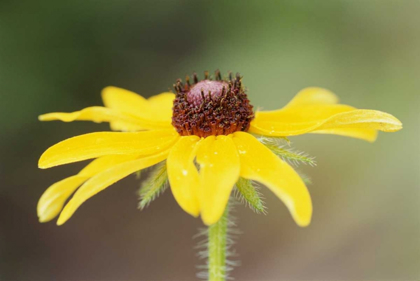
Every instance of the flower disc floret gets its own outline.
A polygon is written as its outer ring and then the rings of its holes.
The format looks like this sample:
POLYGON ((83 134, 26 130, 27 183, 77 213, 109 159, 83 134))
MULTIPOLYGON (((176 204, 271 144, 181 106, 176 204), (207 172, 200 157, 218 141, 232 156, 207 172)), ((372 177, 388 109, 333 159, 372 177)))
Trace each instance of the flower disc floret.
POLYGON ((238 74, 233 78, 231 74, 228 80, 222 80, 220 72, 216 70, 216 79, 212 80, 206 71, 205 80, 199 81, 196 74, 193 75, 193 84, 187 75, 185 84, 179 79, 174 86, 176 93, 173 109, 172 124, 181 136, 195 135, 200 137, 204 137, 222 135, 228 135, 238 131, 248 131, 250 124, 254 117, 253 106, 250 104, 242 84, 240 75, 238 74))

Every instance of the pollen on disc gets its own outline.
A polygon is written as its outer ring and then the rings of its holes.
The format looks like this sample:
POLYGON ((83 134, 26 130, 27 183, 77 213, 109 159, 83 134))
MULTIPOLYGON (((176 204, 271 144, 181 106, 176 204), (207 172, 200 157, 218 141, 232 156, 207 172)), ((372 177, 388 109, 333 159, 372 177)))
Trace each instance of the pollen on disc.
POLYGON ((187 95, 187 101, 197 107, 201 105, 203 101, 203 95, 206 97, 211 96, 211 98, 219 98, 222 94, 223 88, 225 88, 225 90, 229 87, 229 83, 222 81, 218 81, 204 80, 197 83, 197 84, 193 86, 187 95))

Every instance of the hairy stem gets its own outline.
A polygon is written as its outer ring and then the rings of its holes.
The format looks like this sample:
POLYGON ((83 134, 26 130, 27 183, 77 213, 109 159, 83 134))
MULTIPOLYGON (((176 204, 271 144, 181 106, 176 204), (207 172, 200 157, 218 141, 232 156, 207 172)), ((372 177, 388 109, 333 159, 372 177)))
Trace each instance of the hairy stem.
POLYGON ((226 270, 226 259, 228 226, 228 222, 229 206, 227 206, 225 211, 222 217, 216 224, 209 226, 208 233, 208 255, 209 253, 208 262, 208 281, 225 281, 227 273, 226 270))

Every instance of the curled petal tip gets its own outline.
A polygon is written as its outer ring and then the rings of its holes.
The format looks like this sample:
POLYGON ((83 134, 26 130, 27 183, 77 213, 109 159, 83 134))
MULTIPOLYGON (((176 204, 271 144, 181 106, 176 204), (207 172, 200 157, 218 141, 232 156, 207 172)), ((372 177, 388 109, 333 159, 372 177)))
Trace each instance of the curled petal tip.
POLYGON ((195 218, 198 218, 199 216, 199 212, 191 213, 193 212, 188 212, 188 214, 189 214, 195 218))
POLYGON ((205 225, 208 226, 212 225, 216 223, 217 223, 218 219, 210 218, 203 216, 202 215, 202 220, 205 225))
POLYGON ((46 223, 54 219, 55 217, 55 215, 53 213, 49 212, 44 209, 45 210, 42 210, 38 211, 38 219, 40 223, 46 223))
POLYGON ((400 131, 403 127, 403 126, 402 122, 393 116, 391 115, 392 119, 391 117, 389 121, 388 119, 386 123, 385 121, 383 127, 382 131, 387 132, 395 132, 400 131))
POLYGON ((42 155, 41 156, 38 162, 38 168, 41 169, 45 169, 49 168, 49 167, 46 162, 45 159, 44 154, 42 155))
POLYGON ((49 221, 46 217, 39 216, 38 220, 39 220, 40 223, 45 223, 49 221))
POLYGON ((49 121, 60 120, 65 122, 74 121, 68 118, 70 117, 70 118, 75 114, 67 113, 48 113, 40 115, 38 117, 39 122, 40 121, 49 121))
POLYGON ((101 94, 103 98, 107 93, 107 92, 117 89, 116 87, 112 86, 106 86, 106 87, 102 89, 101 94))
POLYGON ((60 226, 64 224, 67 220, 64 219, 60 216, 57 221, 56 224, 58 226, 60 226))
POLYGON ((223 215, 223 213, 217 213, 201 212, 201 218, 203 222, 206 226, 210 226, 217 223, 222 217, 223 215))
POLYGON ((312 212, 313 210, 311 201, 308 202, 298 210, 294 210, 292 213, 292 216, 294 220, 299 227, 306 227, 310 225, 312 217, 312 212))
POLYGON ((399 131, 399 130, 403 129, 403 125, 401 121, 396 118, 394 119, 396 119, 395 126, 393 132, 399 131))
POLYGON ((200 211, 198 206, 196 202, 194 203, 196 204, 194 204, 187 210, 184 209, 187 213, 195 218, 198 218, 200 215, 200 211))
POLYGON ((312 202, 310 199, 309 202, 306 203, 303 208, 300 209, 298 213, 297 211, 293 216, 294 219, 297 224, 301 227, 306 227, 310 225, 312 218, 313 209, 312 202))
POLYGON ((299 227, 308 227, 310 225, 311 221, 311 217, 310 217, 306 219, 297 219, 295 220, 299 227))

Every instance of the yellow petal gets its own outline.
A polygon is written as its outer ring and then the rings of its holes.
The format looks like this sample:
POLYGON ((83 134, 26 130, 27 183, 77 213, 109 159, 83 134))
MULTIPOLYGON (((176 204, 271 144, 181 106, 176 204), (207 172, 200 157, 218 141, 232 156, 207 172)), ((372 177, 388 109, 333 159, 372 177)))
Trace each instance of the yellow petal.
POLYGON ((233 139, 239 153, 241 169, 240 173, 241 177, 263 183, 284 202, 298 225, 303 227, 310 224, 312 213, 312 205, 309 193, 305 185, 297 173, 286 163, 276 156, 267 148, 263 145, 254 137, 248 133, 240 132, 235 132, 233 139))
POLYGON ((166 122, 170 124, 171 123, 172 115, 173 102, 175 98, 175 94, 167 92, 169 93, 164 93, 154 96, 150 97, 148 100, 151 110, 151 112, 153 120, 158 120, 161 122, 166 122))
POLYGON ((211 136, 201 141, 197 154, 197 161, 200 165, 200 177, 201 185, 199 191, 199 198, 202 220, 206 225, 210 225, 216 223, 222 215, 226 207, 233 187, 239 177, 240 166, 238 153, 231 136, 226 136, 222 135, 217 137, 211 136))
POLYGON ((146 99, 139 95, 133 92, 120 88, 110 86, 102 89, 102 97, 104 104, 107 108, 115 109, 121 112, 129 113, 134 115, 138 115, 145 111, 148 113, 150 109, 149 110, 149 105, 146 99))
POLYGON ((112 131, 132 132, 147 130, 153 128, 152 126, 145 126, 144 124, 140 126, 135 124, 122 121, 113 121, 111 122, 110 123, 110 127, 112 131))
POLYGON ((133 160, 139 157, 139 155, 134 154, 131 154, 127 155, 109 155, 98 158, 94 160, 77 174, 80 176, 91 177, 103 171, 119 164, 133 160))
POLYGON ((68 113, 56 112, 46 114, 39 116, 39 120, 44 121, 60 120, 65 122, 80 121, 92 121, 97 123, 104 122, 110 122, 111 130, 126 131, 136 131, 171 127, 171 122, 173 101, 176 96, 172 93, 165 93, 152 97, 147 100, 133 92, 115 87, 107 87, 102 92, 103 101, 106 107, 89 107, 79 111, 68 113))
POLYGON ((92 121, 98 123, 105 122, 109 122, 113 119, 119 120, 124 117, 111 110, 107 108, 103 107, 95 106, 97 107, 89 107, 79 111, 68 113, 57 112, 44 114, 39 116, 39 121, 50 121, 59 120, 65 122, 71 122, 76 120, 85 121, 92 121))
POLYGON ((353 107, 345 105, 337 104, 338 98, 331 92, 325 89, 312 87, 314 88, 307 88, 299 92, 291 102, 282 109, 273 111, 261 112, 256 112, 256 117, 251 124, 250 132, 263 135, 278 136, 287 136, 298 135, 308 133, 329 134, 333 134, 357 138, 373 142, 377 136, 377 130, 388 132, 394 132, 400 130, 402 126, 401 122, 393 116, 383 112, 372 110, 358 110, 353 107))
POLYGON ((386 132, 394 132, 400 130, 402 126, 401 122, 393 116, 383 112, 372 110, 359 110, 349 106, 343 105, 334 105, 322 104, 316 105, 296 106, 276 111, 266 112, 260 112, 256 114, 256 118, 251 124, 250 132, 266 135, 277 136, 288 136, 304 134, 309 132, 320 133, 325 130, 329 133, 334 133, 334 130, 338 129, 339 135, 346 135, 342 129, 347 129, 351 128, 352 134, 346 134, 351 137, 354 134, 361 138, 368 140, 372 140, 372 135, 371 131, 366 137, 363 137, 366 129, 371 130, 380 130, 386 132), (358 129, 363 129, 359 132, 355 133, 358 129))
POLYGON ((133 154, 144 155, 156 153, 165 149, 175 142, 179 135, 172 129, 168 130, 162 130, 139 132, 126 133, 118 132, 101 132, 82 135, 65 140, 47 149, 41 157, 39 161, 39 167, 44 169, 59 165, 95 158, 107 155, 124 154, 133 154))
POLYGON ((61 225, 66 222, 85 201, 116 182, 135 172, 156 164, 166 159, 169 152, 169 150, 167 150, 154 155, 122 163, 99 173, 84 183, 77 191, 71 200, 70 200, 61 213, 59 218, 56 224, 61 225))
POLYGON ((134 159, 137 156, 129 155, 113 155, 99 158, 93 161, 88 165, 77 175, 67 178, 52 185, 45 191, 38 202, 37 211, 40 222, 46 222, 51 220, 59 214, 63 207, 65 202, 74 191, 85 181, 96 174, 117 164, 134 159))
POLYGON ((177 143, 172 147, 167 160, 167 166, 168 176, 172 192, 176 200, 183 210, 195 217, 197 217, 200 213, 198 198, 198 191, 200 184, 198 172, 194 164, 194 160, 196 156, 197 148, 197 143, 199 142, 200 138, 196 136, 187 136, 185 137, 181 137, 177 143))
POLYGON ((343 136, 356 138, 368 141, 369 142, 373 142, 377 139, 378 133, 378 131, 373 129, 355 128, 337 128, 333 129, 318 130, 310 132, 310 133, 319 134, 330 134, 343 136))
POLYGON ((64 204, 69 197, 82 183, 86 181, 90 177, 76 175, 62 180, 52 185, 44 192, 39 201, 37 207, 37 211, 40 222, 47 222, 51 220, 57 216, 63 208, 64 204))
POLYGON ((385 132, 394 132, 398 131, 402 129, 402 122, 390 114, 384 112, 373 110, 368 110, 360 109, 355 111, 341 113, 334 116, 325 121, 318 129, 319 130, 327 129, 344 128, 358 128, 379 130, 385 132))
POLYGON ((112 109, 104 107, 89 107, 79 111, 68 113, 59 112, 49 113, 39 116, 39 121, 50 121, 59 120, 64 122, 83 121, 92 121, 97 123, 106 122, 110 122, 112 130, 132 131, 136 131, 148 129, 165 128, 169 126, 168 124, 161 121, 143 117, 121 112, 116 109, 112 109))
POLYGON ((312 105, 305 105, 289 107, 284 109, 276 110, 272 111, 256 112, 256 123, 265 122, 272 122, 284 124, 303 124, 304 127, 308 123, 314 125, 336 114, 351 111, 356 109, 350 106, 344 105, 318 104, 314 104, 312 105))
POLYGON ((287 104, 285 108, 288 107, 299 106, 303 105, 326 104, 334 104, 338 103, 338 97, 333 93, 328 90, 322 88, 314 87, 309 87, 311 88, 306 88, 302 90, 287 104))
MULTIPOLYGON (((102 92, 103 101, 106 107, 117 110, 121 112, 136 116, 141 119, 145 123, 153 125, 153 128, 162 128, 171 126, 172 109, 172 105, 174 97, 174 94, 170 93, 165 93, 152 97, 147 100, 135 93, 127 90, 115 87, 107 87, 102 92)), ((112 128, 119 127, 119 124, 111 123, 112 128)))

